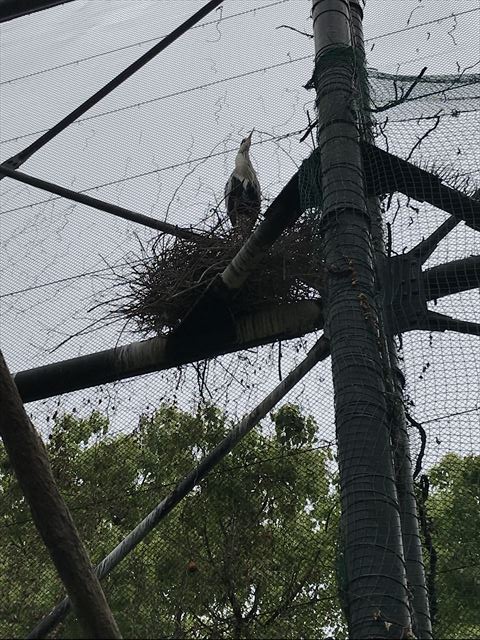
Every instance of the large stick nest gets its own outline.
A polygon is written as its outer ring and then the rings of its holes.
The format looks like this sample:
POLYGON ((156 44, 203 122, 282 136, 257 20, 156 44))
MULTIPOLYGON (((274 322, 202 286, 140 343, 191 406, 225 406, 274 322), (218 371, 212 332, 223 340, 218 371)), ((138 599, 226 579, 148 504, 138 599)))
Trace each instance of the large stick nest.
MULTIPOLYGON (((199 241, 182 239, 166 240, 163 236, 146 247, 142 246, 140 256, 131 259, 128 270, 116 274, 117 282, 127 292, 115 306, 114 312, 133 324, 136 332, 146 336, 165 334, 177 326, 186 313, 216 275, 222 272, 245 241, 236 231, 207 234, 199 241)), ((233 312, 240 314, 278 303, 294 302, 314 297, 319 294, 309 285, 315 278, 312 263, 313 242, 309 225, 299 223, 278 240, 264 259, 260 262, 239 293, 232 300, 230 305, 233 312)))

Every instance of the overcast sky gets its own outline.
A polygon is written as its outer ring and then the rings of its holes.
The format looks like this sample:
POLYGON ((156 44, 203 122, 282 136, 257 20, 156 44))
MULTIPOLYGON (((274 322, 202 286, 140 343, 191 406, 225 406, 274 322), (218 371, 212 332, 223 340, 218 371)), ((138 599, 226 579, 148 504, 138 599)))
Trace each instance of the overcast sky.
MULTIPOLYGON (((313 114, 313 95, 302 88, 312 74, 313 41, 281 25, 311 33, 309 0, 226 0, 223 6, 150 63, 24 164, 23 171, 158 218, 183 225, 197 225, 222 195, 238 143, 246 132, 256 127, 252 153, 266 199, 274 197, 311 150, 308 141, 300 145, 298 132, 308 124, 306 110, 313 114)), ((90 272, 121 263, 138 248, 138 236, 145 241, 154 237, 149 230, 6 179, 1 182, 0 229, 1 346, 13 372, 135 340, 117 324, 73 339, 57 350, 58 345, 100 316, 90 311, 109 283, 90 272)), ((203 0, 80 0, 2 24, 0 76, 0 157, 1 161, 21 150, 204 4, 203 0)), ((480 3, 476 0, 368 0, 364 26, 369 66, 384 73, 417 75, 424 65, 428 75, 480 72, 480 3)), ((451 335, 429 337, 406 336, 406 364, 410 393, 416 402, 420 419, 428 420, 459 411, 469 411, 456 419, 454 434, 449 428, 450 418, 432 423, 443 443, 441 450, 472 448, 474 426, 478 423, 480 352, 477 338, 451 335)), ((253 401, 278 381, 275 348, 245 355, 252 361, 231 369, 231 358, 211 365, 210 386, 229 412, 243 411, 246 397, 253 401), (250 378, 254 390, 247 390, 241 376, 250 378)), ((447 121, 423 150, 431 164, 469 173, 478 181, 480 139, 478 110, 447 121)), ((111 405, 125 407, 120 422, 173 394, 174 375, 154 374, 137 380, 64 397, 64 406, 83 405, 87 408, 100 398, 111 398, 111 405)), ((333 405, 328 363, 323 364, 292 394, 318 416, 333 405)), ((397 251, 411 246, 446 217, 423 206, 412 224, 404 214, 398 218, 394 240, 397 251)), ((439 262, 479 252, 478 236, 461 225, 434 258, 439 262)), ((446 312, 480 322, 478 290, 444 303, 446 312)), ((414 123, 389 124, 395 153, 408 151, 417 134, 414 123)), ((403 120, 434 112, 440 107, 433 100, 402 111, 403 120)), ((302 354, 286 347, 284 365, 287 369, 302 354)), ((50 402, 31 406, 43 418, 52 409, 50 402)), ((186 405, 195 403, 186 384, 181 399, 186 405)), ((331 418, 325 432, 332 433, 331 418)))

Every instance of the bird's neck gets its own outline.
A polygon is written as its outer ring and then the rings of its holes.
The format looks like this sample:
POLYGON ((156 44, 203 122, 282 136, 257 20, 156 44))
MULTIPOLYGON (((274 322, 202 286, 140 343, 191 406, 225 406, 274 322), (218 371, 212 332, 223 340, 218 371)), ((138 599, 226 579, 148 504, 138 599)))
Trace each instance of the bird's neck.
POLYGON ((240 176, 244 177, 248 177, 250 170, 250 165, 251 167, 248 150, 246 150, 241 152, 239 151, 236 156, 235 161, 235 170, 240 176))

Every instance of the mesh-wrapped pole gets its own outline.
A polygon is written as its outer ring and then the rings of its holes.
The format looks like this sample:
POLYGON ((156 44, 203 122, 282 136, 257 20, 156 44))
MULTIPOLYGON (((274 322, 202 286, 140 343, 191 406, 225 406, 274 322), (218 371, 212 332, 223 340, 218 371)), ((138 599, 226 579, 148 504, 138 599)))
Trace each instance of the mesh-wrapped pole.
MULTIPOLYGON (((210 471, 228 455, 240 440, 247 435, 288 392, 319 362, 329 356, 329 343, 322 335, 311 349, 304 360, 297 365, 275 389, 266 396, 263 401, 242 419, 213 450, 202 459, 200 463, 179 482, 169 495, 158 504, 102 561, 96 568, 97 575, 100 579, 104 577, 128 555, 172 510, 210 471)), ((69 599, 65 598, 33 629, 27 638, 39 638, 43 637, 65 618, 71 608, 69 599)))
MULTIPOLYGON (((380 339, 385 346, 383 350, 391 410, 391 422, 392 442, 394 449, 394 464, 401 523, 404 553, 408 587, 411 593, 412 625, 415 636, 424 639, 432 638, 432 629, 428 596, 414 487, 409 437, 406 425, 403 394, 403 376, 401 372, 393 336, 386 335, 381 316, 379 316, 380 339)), ((366 75, 366 61, 362 21, 363 13, 359 0, 350 0, 353 44, 355 49, 358 94, 362 102, 360 107, 363 117, 362 135, 366 142, 373 143, 373 129, 369 111, 370 101, 368 82, 366 75)), ((385 251, 382 214, 379 198, 369 197, 367 203, 372 225, 372 236, 374 252, 377 265, 385 259, 385 251)), ((455 219, 447 223, 448 229, 456 224, 455 219)))
POLYGON ((392 459, 385 395, 386 389, 379 342, 379 327, 374 285, 375 271, 370 219, 366 199, 355 99, 354 56, 351 40, 351 24, 348 0, 313 0, 313 22, 316 56, 314 82, 317 94, 318 128, 323 199, 318 221, 319 253, 323 258, 326 281, 325 331, 330 340, 335 398, 335 412, 342 508, 341 587, 350 638, 402 638, 410 630, 411 622, 398 502, 392 459))

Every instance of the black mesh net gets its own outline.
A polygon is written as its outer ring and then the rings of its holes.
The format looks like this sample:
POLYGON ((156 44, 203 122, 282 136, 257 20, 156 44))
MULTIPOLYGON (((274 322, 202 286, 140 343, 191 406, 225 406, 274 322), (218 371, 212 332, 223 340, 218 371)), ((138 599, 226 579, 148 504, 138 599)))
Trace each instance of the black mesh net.
MULTIPOLYGON (((197 233, 199 240, 159 233, 5 177, 1 184, 2 353, 21 390, 28 415, 45 442, 55 478, 95 565, 103 561, 238 424, 245 425, 245 435, 165 517, 101 579, 107 598, 124 637, 191 638, 345 638, 352 621, 350 550, 345 542, 343 455, 334 413, 339 411, 323 324, 333 274, 325 251, 322 152, 316 133, 315 92, 310 81, 314 61, 309 4, 285 0, 253 4, 239 0, 215 12, 36 153, 20 171, 197 233), (260 221, 285 217, 285 231, 258 256, 245 283, 229 270, 230 291, 218 282, 246 240, 230 228, 222 189, 232 169, 240 140, 255 126, 250 154, 263 189, 260 221), (317 364, 287 389, 288 373, 298 367, 315 344, 317 364), (280 394, 262 415, 240 421, 273 392, 280 394), (89 360, 89 355, 111 349, 111 360, 89 360), (191 323, 186 334, 175 334, 186 320, 191 323), (55 363, 73 359, 55 374, 55 363)), ((385 70, 368 67, 368 93, 362 125, 374 127, 360 145, 370 212, 381 212, 382 226, 376 225, 375 298, 358 298, 366 324, 378 334, 378 361, 391 367, 381 372, 389 421, 404 424, 391 438, 392 449, 381 453, 401 478, 408 457, 435 638, 480 638, 479 475, 479 280, 479 78, 476 63, 478 13, 467 3, 427 15, 421 2, 408 1, 391 20, 383 4, 371 2, 364 11, 368 61, 385 70), (370 306, 384 310, 380 328, 373 322, 370 306)), ((3 24, 1 161, 14 156, 159 40, 198 8, 193 2, 124 3, 71 3, 3 24), (28 61, 20 53, 39 31, 28 61)), ((0 461, 0 636, 16 637, 28 634, 65 595, 3 449, 0 461)), ((363 595, 368 614, 386 638, 398 623, 375 605, 376 592, 363 595)), ((384 545, 385 495, 377 497, 378 528, 358 543, 384 545)), ((82 637, 82 629, 71 612, 48 637, 82 637)), ((367 454, 380 445, 375 428, 357 449, 367 454)), ((378 575, 367 554, 357 553, 363 574, 378 575)), ((357 389, 363 403, 370 394, 372 380, 364 379, 357 389)), ((354 370, 348 340, 340 364, 354 370)), ((358 329, 348 314, 341 319, 354 340, 358 329)), ((347 253, 342 255, 354 286, 357 272, 347 253)), ((385 589, 379 576, 374 588, 385 589)))

